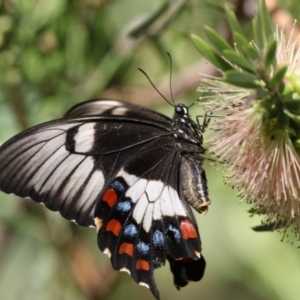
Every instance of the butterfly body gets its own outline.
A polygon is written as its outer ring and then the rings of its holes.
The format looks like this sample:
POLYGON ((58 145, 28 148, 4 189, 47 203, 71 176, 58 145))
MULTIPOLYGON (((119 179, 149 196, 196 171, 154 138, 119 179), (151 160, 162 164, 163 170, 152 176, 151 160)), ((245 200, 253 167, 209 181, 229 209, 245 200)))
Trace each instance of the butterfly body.
POLYGON ((206 177, 202 166, 205 150, 202 145, 202 135, 205 128, 193 122, 188 114, 188 108, 182 104, 176 105, 173 119, 136 105, 116 100, 95 100, 80 104, 71 109, 64 118, 39 125, 25 131, 10 140, 0 147, 0 189, 7 193, 11 193, 43 203, 51 210, 58 211, 66 218, 84 226, 97 226, 99 248, 110 257, 114 269, 129 273, 136 282, 149 288, 158 300, 159 296, 153 276, 154 269, 162 266, 168 258, 174 277, 174 283, 178 288, 186 285, 190 280, 197 281, 202 278, 206 263, 201 253, 201 243, 197 225, 189 204, 204 215, 210 202, 208 195, 206 177))

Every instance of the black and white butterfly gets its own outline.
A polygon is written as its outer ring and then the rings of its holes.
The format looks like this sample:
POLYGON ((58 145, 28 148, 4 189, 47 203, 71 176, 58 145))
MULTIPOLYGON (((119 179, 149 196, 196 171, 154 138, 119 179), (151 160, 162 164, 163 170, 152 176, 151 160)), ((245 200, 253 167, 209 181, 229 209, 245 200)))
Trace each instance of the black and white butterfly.
POLYGON ((83 226, 96 226, 98 234, 98 244, 100 249, 110 257, 114 269, 128 272, 136 282, 149 288, 157 300, 159 293, 155 284, 153 271, 169 261, 174 278, 174 283, 178 289, 186 285, 190 281, 199 281, 203 276, 206 264, 201 252, 201 243, 197 225, 189 204, 201 214, 206 213, 209 201, 206 176, 202 166, 205 152, 202 135, 208 122, 204 121, 201 125, 192 121, 184 104, 174 105, 175 112, 172 119, 137 105, 115 100, 93 100, 76 105, 63 118, 35 126, 15 136, 0 147, 0 189, 7 193, 13 193, 22 197, 29 197, 38 202, 42 203, 51 210, 60 212, 62 216, 83 226))

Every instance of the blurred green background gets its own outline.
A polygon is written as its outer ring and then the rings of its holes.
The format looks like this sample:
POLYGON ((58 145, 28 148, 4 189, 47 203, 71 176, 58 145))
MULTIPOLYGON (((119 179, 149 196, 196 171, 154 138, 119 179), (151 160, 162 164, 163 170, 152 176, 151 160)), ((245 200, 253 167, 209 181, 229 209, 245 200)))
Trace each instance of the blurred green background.
MULTIPOLYGON (((143 74, 138 71, 138 67, 145 70, 161 92, 170 98, 169 81, 169 63, 166 52, 171 52, 173 63, 173 91, 176 101, 191 104, 200 96, 195 92, 202 73, 215 74, 215 70, 201 58, 189 39, 190 32, 203 36, 203 25, 209 25, 231 40, 221 6, 224 1, 200 1, 66 0, 0 0, 0 144, 23 129, 36 124, 60 117, 73 105, 81 101, 94 98, 123 99, 147 106, 171 116, 172 108, 157 94, 143 74)), ((126 274, 113 271, 108 258, 97 249, 95 229, 81 228, 37 204, 0 192, 0 300, 48 300, 153 299, 151 293, 145 288, 139 286, 126 274)), ((282 236, 277 233, 256 233, 250 228, 261 223, 259 218, 249 218, 247 211, 250 207, 236 198, 235 193, 223 184, 221 172, 207 162, 206 167, 212 204, 207 215, 203 217, 197 216, 207 267, 204 279, 197 283, 191 283, 179 292, 173 286, 171 273, 168 266, 156 271, 156 279, 162 299, 187 299, 224 300, 228 299, 289 300, 300 299, 300 253, 296 246, 286 242, 280 242, 282 236)), ((243 27, 248 31, 249 21, 256 6, 256 0, 237 0, 232 2, 243 27)), ((283 0, 276 3, 272 13, 283 12, 294 20, 299 16, 300 8, 298 0, 290 1, 283 0)), ((201 108, 193 106, 193 115, 202 113, 201 108)))

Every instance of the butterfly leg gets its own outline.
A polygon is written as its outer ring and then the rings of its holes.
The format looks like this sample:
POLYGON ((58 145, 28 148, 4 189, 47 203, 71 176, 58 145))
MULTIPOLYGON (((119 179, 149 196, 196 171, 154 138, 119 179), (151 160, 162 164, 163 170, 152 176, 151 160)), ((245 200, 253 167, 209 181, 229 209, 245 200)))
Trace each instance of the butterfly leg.
POLYGON ((206 111, 203 117, 203 115, 198 115, 196 116, 197 122, 200 128, 201 128, 201 132, 204 133, 207 127, 208 127, 211 120, 212 114, 214 112, 210 111, 206 111), (203 118, 202 125, 199 120, 201 118, 203 118))

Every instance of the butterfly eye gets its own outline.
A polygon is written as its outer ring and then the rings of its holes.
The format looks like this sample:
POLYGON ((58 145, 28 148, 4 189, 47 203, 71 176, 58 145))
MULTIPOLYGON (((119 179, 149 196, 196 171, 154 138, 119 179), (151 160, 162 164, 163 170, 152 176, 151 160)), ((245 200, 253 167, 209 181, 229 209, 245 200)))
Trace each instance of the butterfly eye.
POLYGON ((178 104, 177 106, 176 104, 175 110, 176 114, 182 116, 187 115, 188 113, 188 108, 183 104, 178 104))

